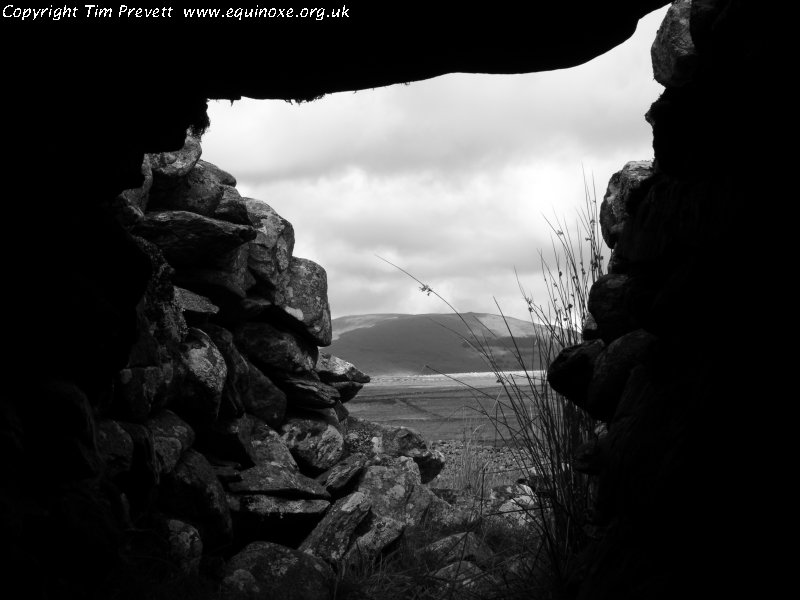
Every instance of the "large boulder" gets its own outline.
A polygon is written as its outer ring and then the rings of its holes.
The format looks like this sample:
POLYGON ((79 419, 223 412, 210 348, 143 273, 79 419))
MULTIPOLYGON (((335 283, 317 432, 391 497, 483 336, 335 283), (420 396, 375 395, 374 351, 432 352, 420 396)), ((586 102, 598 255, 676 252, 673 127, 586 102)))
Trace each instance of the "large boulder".
POLYGON ((162 479, 159 500, 164 509, 171 514, 194 525, 200 533, 204 546, 210 550, 218 549, 230 542, 232 538, 232 521, 225 493, 212 467, 205 457, 197 451, 190 449, 183 456, 174 470, 162 479))
POLYGON ((219 416, 227 419, 240 417, 244 414, 245 408, 243 401, 244 394, 248 391, 249 385, 250 368, 246 360, 241 354, 234 343, 233 334, 229 331, 217 325, 209 323, 203 323, 200 329, 206 332, 223 357, 227 368, 226 380, 223 388, 219 416))
POLYGON ((596 321, 601 338, 606 344, 623 335, 640 327, 641 316, 646 310, 650 300, 648 290, 644 289, 641 280, 624 274, 606 274, 597 279, 590 289, 587 306, 596 321))
POLYGON ((319 346, 327 346, 331 344, 332 338, 331 318, 327 292, 327 275, 325 270, 319 265, 307 259, 292 257, 287 273, 288 278, 284 285, 279 288, 274 297, 275 303, 288 315, 297 322, 298 328, 305 333, 319 346))
POLYGON ((110 208, 115 215, 119 223, 124 227, 129 228, 134 225, 143 218, 149 197, 149 192, 152 186, 153 178, 149 157, 146 154, 141 164, 142 185, 136 188, 128 189, 120 192, 111 204, 110 208))
POLYGON ((662 85, 666 87, 682 87, 692 80, 698 65, 698 58, 690 29, 690 20, 693 8, 691 0, 674 0, 668 10, 659 28, 651 48, 651 55, 654 78, 662 85))
POLYGON ((254 285, 255 281, 248 269, 248 246, 243 244, 207 262, 205 266, 199 266, 179 269, 176 274, 175 281, 187 287, 200 293, 206 294, 215 301, 221 302, 223 306, 237 304, 244 298, 248 289, 254 285))
POLYGON ((419 470, 415 462, 408 457, 390 458, 386 457, 381 463, 366 467, 362 475, 357 490, 368 495, 372 502, 371 510, 375 515, 389 518, 409 526, 420 525, 435 496, 427 486, 422 485, 419 470))
POLYGON ((330 502, 325 499, 291 498, 261 494, 228 494, 228 503, 232 517, 236 544, 245 544, 257 540, 274 542, 293 547, 298 546, 319 522, 330 507, 330 502))
POLYGON ((252 363, 246 360, 248 367, 246 381, 241 393, 241 399, 246 411, 264 421, 273 428, 279 427, 283 421, 286 413, 287 403, 286 394, 278 387, 252 363))
POLYGON ((340 397, 338 391, 332 386, 324 383, 318 379, 314 373, 310 373, 300 376, 278 376, 274 381, 286 395, 288 407, 295 409, 322 409, 333 408, 340 397))
POLYGON ((206 297, 186 289, 175 286, 175 299, 178 305, 184 313, 186 317, 202 320, 217 314, 220 308, 215 305, 206 297))
POLYGON ((355 485, 357 479, 370 461, 370 457, 364 453, 356 452, 348 455, 338 462, 332 467, 318 476, 317 481, 321 483, 332 496, 337 498, 345 494, 349 489, 355 485))
POLYGON ((423 437, 415 431, 405 427, 389 426, 371 422, 354 417, 348 417, 344 422, 346 430, 345 439, 348 453, 360 452, 375 455, 384 455, 392 457, 408 457, 413 459, 418 466, 423 484, 431 481, 441 472, 445 464, 445 458, 441 451, 429 449, 423 437))
MULTIPOLYGON (((258 420, 257 419, 251 435, 251 439, 256 460, 256 464, 269 463, 275 464, 287 470, 298 472, 299 468, 290 451, 281 438, 280 434, 265 423, 258 420)), ((323 482, 319 482, 325 485, 328 490, 328 486, 323 482)))
POLYGON ((152 273, 143 297, 136 308, 138 338, 130 351, 128 367, 136 367, 157 366, 172 360, 177 352, 177 346, 185 337, 187 329, 182 310, 176 301, 173 280, 174 270, 167 262, 161 250, 154 244, 141 237, 134 237, 137 246, 149 259, 152 273))
POLYGON ((323 559, 335 566, 347 553, 353 540, 356 530, 368 514, 371 506, 371 501, 367 495, 362 492, 355 492, 335 502, 322 520, 300 546, 300 550, 323 559))
POLYGON ((268 376, 275 372, 302 373, 308 373, 312 371, 317 360, 318 352, 316 347, 301 340, 290 333, 263 322, 248 322, 236 329, 234 333, 237 346, 252 362, 268 376))
POLYGON ((258 233, 255 238, 250 244, 249 265, 256 277, 269 284, 274 288, 280 288, 285 281, 284 273, 289 268, 295 241, 293 226, 263 201, 250 198, 244 199, 251 220, 255 225, 258 233))
POLYGON ((175 151, 150 154, 149 159, 152 169, 155 187, 159 189, 170 189, 174 187, 191 172, 199 160, 202 152, 199 138, 189 133, 186 137, 184 145, 180 150, 175 151))
POLYGON ((224 600, 263 600, 267 598, 271 600, 332 600, 335 576, 330 566, 322 560, 304 552, 267 542, 253 542, 231 558, 227 565, 221 589, 221 595, 224 600))
POLYGON ((194 444, 195 434, 191 426, 170 410, 162 410, 147 421, 145 425, 152 437, 157 469, 160 475, 171 472, 175 467, 185 452, 194 444))
POLYGON ((174 267, 194 267, 198 265, 211 263, 220 256, 255 238, 256 232, 253 227, 235 224, 182 210, 169 210, 165 211, 147 213, 134 229, 134 233, 148 240, 160 248, 168 262, 174 267))
POLYGON ((333 355, 320 352, 315 369, 321 380, 327 383, 346 382, 369 383, 371 378, 351 363, 333 355))
POLYGON ((547 381, 553 389, 581 407, 586 406, 586 398, 594 367, 594 363, 605 346, 602 340, 596 339, 562 349, 550 365, 547 372, 547 381))
POLYGON ((217 419, 227 376, 227 368, 224 358, 208 335, 200 329, 190 328, 186 338, 181 346, 181 357, 185 372, 182 388, 175 409, 189 420, 207 424, 213 423, 217 419))
POLYGON ((188 174, 182 178, 174 187, 167 189, 156 188, 152 191, 149 203, 150 209, 183 210, 207 216, 213 216, 223 196, 223 189, 213 169, 209 169, 204 161, 198 161, 188 174))
POLYGON ((625 164, 621 170, 613 174, 608 184, 607 190, 601 205, 599 217, 603 239, 608 246, 613 249, 621 232, 625 226, 636 200, 637 194, 644 184, 654 173, 652 161, 632 161, 625 164))
POLYGON ((167 532, 167 539, 169 546, 169 557, 181 573, 194 577, 198 574, 203 553, 203 544, 199 533, 195 527, 178 519, 168 518, 164 524, 167 532))
POLYGON ((230 481, 227 485, 230 492, 237 494, 265 494, 297 499, 305 498, 310 499, 329 499, 330 495, 318 482, 293 470, 284 468, 272 463, 262 463, 240 472, 240 481, 230 481))
POLYGON ((233 462, 245 467, 253 466, 257 459, 252 443, 251 434, 253 427, 252 417, 246 414, 240 417, 229 419, 221 419, 206 427, 198 430, 197 447, 208 456, 216 460, 233 462))
POLYGON ((640 329, 627 334, 614 340, 596 359, 587 393, 586 411, 595 418, 604 421, 610 421, 613 416, 629 375, 636 366, 648 363, 654 356, 658 338, 644 330, 640 329))
POLYGON ((330 418, 310 416, 294 416, 287 419, 280 430, 284 442, 301 468, 316 475, 330 468, 341 459, 344 452, 344 441, 340 431, 330 418))
POLYGON ((219 203, 212 216, 215 218, 233 223, 245 225, 251 225, 252 223, 247 210, 247 206, 243 198, 235 188, 229 185, 222 185, 223 194, 219 203))
POLYGON ((370 511, 359 527, 342 562, 355 567, 366 565, 373 565, 376 559, 388 548, 398 540, 405 530, 406 526, 403 522, 384 515, 377 515, 370 511))

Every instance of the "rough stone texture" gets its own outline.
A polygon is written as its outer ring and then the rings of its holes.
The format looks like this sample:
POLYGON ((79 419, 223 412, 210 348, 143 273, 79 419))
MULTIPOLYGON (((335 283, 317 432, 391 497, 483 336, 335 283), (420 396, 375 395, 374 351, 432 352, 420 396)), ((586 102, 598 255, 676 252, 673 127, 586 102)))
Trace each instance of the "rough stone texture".
POLYGON ((250 198, 244 198, 248 213, 258 232, 256 238, 250 244, 249 264, 250 268, 257 277, 276 288, 281 287, 285 282, 286 278, 281 276, 289 268, 295 241, 294 230, 291 224, 275 212, 269 205, 262 201, 250 198))
POLYGON ((153 210, 169 210, 188 211, 206 216, 213 216, 223 196, 223 191, 214 169, 208 169, 206 161, 198 161, 188 174, 178 180, 174 186, 165 191, 159 186, 152 190, 148 207, 153 210))
POLYGON ((356 531, 356 536, 351 543, 350 548, 344 556, 344 560, 347 564, 355 566, 372 564, 375 559, 401 536, 405 530, 406 525, 402 522, 387 516, 376 516, 371 511, 361 523, 360 531, 356 531))
MULTIPOLYGON (((419 30, 419 12, 377 3, 359 9, 358 21, 371 24, 342 37, 340 27, 310 26, 265 37, 255 32, 263 23, 244 24, 228 32, 238 43, 215 38, 219 51, 200 60, 178 60, 168 68, 142 69, 142 30, 88 28, 76 37, 60 27, 34 31, 21 21, 24 39, 41 52, 21 52, 11 18, 1 39, 6 63, 5 126, 7 183, 7 223, 31 223, 31 205, 36 207, 36 244, 30 244, 30 228, 14 227, 7 233, 9 281, 25 293, 11 294, 5 339, 9 348, 6 403, 15 402, 10 411, 2 410, 2 431, 16 427, 25 441, 22 464, 4 457, 1 504, 4 508, 2 551, 15 559, 2 565, 7 589, 32 589, 32 596, 116 597, 96 589, 118 565, 113 564, 124 519, 112 511, 114 491, 89 483, 67 443, 92 431, 90 417, 76 423, 42 407, 30 382, 63 381, 80 389, 90 407, 105 411, 110 378, 121 368, 159 366, 161 361, 125 365, 138 328, 134 310, 150 276, 144 256, 119 225, 100 208, 122 190, 140 186, 142 153, 180 149, 188 126, 200 129, 206 98, 250 96, 309 99, 317 94, 426 78, 451 71, 518 72, 576 65, 604 52, 630 35, 637 19, 657 3, 579 3, 520 6, 511 21, 505 11, 454 11, 446 6, 427 7, 424 26, 419 30), (79 57, 101 53, 121 67, 97 76, 79 57), (55 471, 64 486, 47 477, 34 487, 28 464, 55 471), (328 59, 323 77, 313 68, 322 52, 328 59), (530 36, 531 22, 548 24, 530 36), (25 489, 24 502, 7 491, 25 489), (35 419, 23 414, 28 404, 36 413, 35 419), (58 310, 53 310, 53 290, 58 290, 58 310), (58 56, 57 61, 40 61, 39 55, 58 56), (281 55, 280 65, 264 59, 281 55), (414 31, 414 44, 403 42, 414 31)), ((691 297, 696 313, 664 341, 671 361, 651 375, 654 390, 685 370, 694 374, 670 395, 646 393, 641 406, 657 405, 656 415, 674 419, 631 419, 649 426, 641 452, 630 452, 624 436, 616 440, 621 454, 630 457, 691 455, 683 470, 643 469, 639 462, 613 464, 610 495, 617 526, 608 533, 609 552, 589 562, 595 570, 584 584, 597 597, 614 597, 612 590, 635 590, 642 596, 678 597, 683 590, 702 588, 703 579, 720 586, 736 572, 738 588, 748 572, 760 574, 758 568, 739 569, 738 555, 757 562, 759 553, 741 553, 740 548, 770 548, 773 544, 748 544, 747 529, 780 530, 748 518, 762 513, 749 503, 785 494, 741 494, 741 472, 759 472, 764 481, 780 481, 739 460, 744 452, 726 441, 741 415, 759 413, 726 381, 737 380, 737 365, 723 368, 748 332, 731 326, 754 295, 745 286, 737 303, 730 303, 730 283, 765 266, 758 251, 744 253, 745 264, 727 259, 710 245, 677 266, 667 256, 659 267, 637 265, 636 276, 648 275, 656 286, 670 279, 661 314, 651 315, 656 333, 669 332, 670 297, 691 297), (673 420, 685 423, 689 447, 653 439, 673 420), (700 584, 685 569, 703 554, 700 584), (648 473, 674 474, 648 489, 648 473), (681 392, 699 390, 688 407, 681 392), (711 568, 714 558, 726 569, 711 568), (666 523, 653 529, 654 518, 666 523)), ((783 131, 778 120, 790 113, 777 109, 775 79, 766 75, 777 56, 764 41, 777 38, 773 12, 754 2, 730 2, 690 29, 702 64, 691 84, 669 89, 651 114, 657 163, 665 177, 734 182, 724 209, 702 238, 746 239, 748 248, 767 249, 775 236, 757 220, 775 211, 753 211, 753 200, 792 197, 774 189, 783 177, 763 176, 775 170, 766 132, 783 131)), ((192 34, 155 26, 146 34, 149 57, 164 48, 191 48, 192 34)), ((771 452, 749 438, 745 449, 765 465, 789 453, 771 452)), ((769 314, 770 299, 759 298, 753 314, 769 314)), ((789 372, 771 365, 767 372, 787 381, 789 372)), ((728 595, 706 585, 698 596, 728 595)), ((748 436, 770 430, 752 424, 748 436)), ((627 431, 624 421, 610 428, 627 431)))
POLYGON ((316 348, 298 339, 291 334, 266 323, 260 322, 249 322, 240 327, 234 332, 237 345, 240 349, 252 362, 269 376, 270 372, 279 371, 291 373, 308 373, 312 371, 317 359, 318 353, 316 348))
MULTIPOLYGON (((363 387, 364 384, 346 381, 347 382, 334 382, 330 384, 339 394, 339 402, 344 403, 353 399, 363 387)), ((345 410, 344 407, 341 408, 345 410)))
POLYGON ((190 328, 181 347, 181 358, 187 373, 182 383, 180 403, 174 408, 189 420, 209 424, 217 419, 227 376, 227 368, 224 358, 208 335, 200 329, 190 328))
POLYGON ((236 270, 235 262, 231 262, 230 268, 202 267, 180 269, 175 276, 175 283, 207 296, 216 304, 222 307, 237 303, 246 296, 246 288, 250 283, 242 272, 236 270))
POLYGON ((344 441, 342 435, 336 426, 325 420, 317 418, 289 417, 281 427, 280 431, 284 442, 301 468, 313 474, 317 474, 330 468, 342 457, 344 450, 344 441))
POLYGON ((252 433, 251 438, 256 459, 256 464, 269 463, 273 463, 286 469, 297 472, 299 469, 287 446, 284 443, 279 433, 271 428, 268 424, 257 420, 252 433))
POLYGON ((690 17, 692 10, 692 0, 676 0, 672 4, 660 26, 651 48, 651 54, 654 78, 662 85, 666 87, 680 87, 690 82, 698 65, 698 59, 690 29, 690 17))
POLYGON ((266 494, 298 499, 306 498, 311 499, 329 499, 330 495, 321 485, 314 480, 290 469, 284 468, 272 463, 262 463, 241 472, 241 481, 229 482, 228 489, 232 492, 238 494, 266 494))
POLYGON ((615 340, 599 354, 594 363, 591 380, 587 393, 586 409, 594 418, 604 421, 610 421, 629 375, 635 366, 648 363, 653 359, 657 340, 655 336, 643 330, 636 330, 615 340))
POLYGON ((151 267, 151 275, 148 281, 145 293, 136 306, 137 329, 138 337, 129 352, 128 367, 160 365, 171 360, 171 352, 177 352, 177 347, 186 335, 187 328, 182 312, 175 299, 172 277, 174 272, 157 246, 140 237, 134 237, 136 244, 147 256, 151 267))
POLYGON ((320 352, 315 369, 321 380, 330 384, 341 382, 354 382, 363 384, 370 382, 370 377, 362 372, 353 364, 340 358, 327 353, 320 352))
POLYGON ((241 417, 245 412, 244 398, 250 389, 250 367, 246 360, 235 346, 231 332, 217 325, 204 322, 200 328, 206 332, 223 357, 227 368, 226 380, 223 388, 219 416, 221 418, 229 419, 241 417))
POLYGON ((174 469, 181 457, 194 443, 195 436, 194 429, 174 413, 168 410, 163 410, 147 421, 146 426, 152 436, 157 468, 159 474, 169 473, 174 469))
POLYGON ((207 549, 217 549, 230 542, 232 535, 232 526, 231 517, 225 493, 211 466, 202 454, 189 448, 182 457, 174 470, 162 479, 159 501, 165 510, 179 518, 184 519, 197 527, 204 545, 207 549))
POLYGON ((267 542, 253 542, 237 554, 228 562, 222 586, 222 597, 226 600, 262 600, 266 598, 273 600, 331 600, 334 578, 333 570, 323 561, 306 553, 267 542))
POLYGON ((189 174, 195 166, 200 158, 202 151, 199 138, 187 133, 182 149, 175 151, 158 153, 149 155, 149 161, 151 165, 156 187, 163 188, 173 188, 178 182, 189 174))
POLYGON ((176 519, 167 519, 166 526, 168 530, 169 552, 170 558, 182 573, 186 575, 197 575, 199 570, 203 552, 203 545, 199 533, 196 528, 189 524, 176 519))
POLYGON ((149 192, 152 186, 153 180, 153 176, 149 158, 146 155, 142 162, 141 168, 142 184, 137 187, 125 190, 119 193, 112 203, 110 208, 115 215, 118 221, 123 227, 130 228, 143 218, 149 197, 149 192))
POLYGON ((215 305, 207 298, 188 290, 175 286, 175 298, 178 305, 185 313, 189 313, 194 316, 206 317, 214 315, 219 312, 219 308, 215 305))
POLYGON ((222 185, 223 194, 219 203, 212 216, 215 218, 237 224, 248 225, 252 225, 247 209, 246 203, 237 190, 233 187, 229 185, 222 185))
POLYGON ((388 517, 406 525, 416 525, 420 523, 432 501, 433 493, 426 487, 421 484, 419 469, 412 459, 406 457, 388 458, 381 464, 367 467, 362 475, 357 490, 368 494, 372 501, 372 512, 377 516, 388 517))
POLYGON ((352 539, 358 527, 369 513, 371 502, 367 495, 361 492, 355 492, 338 500, 330 509, 323 519, 299 547, 300 550, 323 559, 334 565, 346 555, 351 545, 352 539))
POLYGON ((608 246, 613 249, 616 245, 617 239, 624 227, 640 195, 638 193, 644 182, 654 175, 652 161, 631 161, 611 177, 600 210, 599 217, 603 239, 608 246))
POLYGON ((433 480, 443 469, 445 462, 444 455, 438 451, 428 449, 427 444, 420 434, 408 428, 382 425, 353 417, 348 417, 344 423, 346 427, 346 440, 348 452, 363 452, 394 457, 406 456, 413 459, 419 468, 423 484, 433 480))
POLYGON ((594 363, 605 345, 600 339, 564 348, 548 368, 547 377, 548 382, 555 390, 571 400, 579 406, 585 406, 586 396, 594 367, 594 363))
POLYGON ((234 532, 237 543, 248 543, 255 540, 265 540, 288 545, 295 547, 311 532, 330 507, 330 501, 323 499, 303 499, 289 498, 259 494, 228 494, 228 503, 233 518, 234 532))
POLYGON ((317 479, 333 497, 339 497, 350 487, 354 485, 357 477, 359 476, 369 461, 369 457, 365 454, 361 453, 354 453, 347 456, 335 464, 332 468, 318 476, 317 479))
POLYGON ((287 280, 275 295, 276 304, 288 315, 297 322, 304 332, 308 334, 311 340, 319 346, 327 346, 331 344, 332 338, 331 318, 327 292, 328 288, 326 271, 319 265, 309 260, 295 257, 291 257, 289 266, 287 270, 287 280))
POLYGON ((241 395, 242 403, 249 413, 263 420, 272 427, 277 428, 283 421, 286 413, 287 403, 286 394, 279 388, 253 364, 248 361, 248 372, 245 385, 241 395))
POLYGON ((320 381, 313 372, 300 377, 282 376, 275 381, 278 386, 286 395, 288 407, 296 409, 320 409, 333 408, 340 397, 338 392, 335 388, 320 381))
POLYGON ((174 210, 147 213, 142 221, 134 228, 134 232, 159 247, 168 261, 173 267, 192 266, 209 262, 215 258, 244 244, 255 237, 256 233, 252 227, 235 224, 186 211, 174 210))
POLYGON ((235 188, 237 182, 234 176, 230 173, 222 169, 216 165, 202 159, 200 159, 197 164, 207 171, 222 185, 223 185, 235 188))

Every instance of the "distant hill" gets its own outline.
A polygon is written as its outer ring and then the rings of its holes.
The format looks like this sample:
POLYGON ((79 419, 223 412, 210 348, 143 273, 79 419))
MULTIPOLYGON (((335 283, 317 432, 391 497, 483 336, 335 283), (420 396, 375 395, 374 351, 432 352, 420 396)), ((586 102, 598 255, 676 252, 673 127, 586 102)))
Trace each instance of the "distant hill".
MULTIPOLYGON (((323 350, 349 361, 371 376, 433 373, 426 366, 443 373, 459 373, 491 370, 484 359, 467 341, 474 343, 474 338, 456 314, 371 314, 340 317, 333 320, 333 344, 323 350)), ((504 370, 516 370, 521 369, 512 352, 514 345, 509 333, 509 328, 523 354, 526 368, 541 369, 535 342, 536 333, 542 334, 542 328, 521 320, 489 314, 483 313, 466 313, 462 315, 480 340, 489 346, 496 359, 504 370)))

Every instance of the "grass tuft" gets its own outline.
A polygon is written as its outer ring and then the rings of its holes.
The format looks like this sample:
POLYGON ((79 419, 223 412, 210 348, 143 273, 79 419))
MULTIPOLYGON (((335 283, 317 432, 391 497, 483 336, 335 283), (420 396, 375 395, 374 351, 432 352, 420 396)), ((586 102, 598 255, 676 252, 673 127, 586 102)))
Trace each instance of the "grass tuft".
MULTIPOLYGON (((498 338, 488 328, 467 319, 429 285, 397 265, 378 257, 416 281, 421 292, 435 296, 460 318, 469 335, 461 338, 483 357, 489 370, 495 373, 503 392, 494 397, 474 387, 470 390, 481 397, 480 413, 494 425, 496 439, 512 455, 512 469, 491 469, 480 450, 478 430, 467 432, 454 473, 432 485, 474 493, 480 499, 499 481, 512 484, 516 474, 534 490, 536 501, 521 505, 525 527, 513 526, 485 514, 475 523, 482 539, 499 550, 499 561, 510 563, 486 571, 494 585, 455 589, 451 586, 443 588, 430 579, 432 567, 413 562, 420 560, 417 550, 425 540, 410 534, 402 541, 400 555, 389 557, 375 572, 365 575, 365 582, 377 577, 375 590, 395 589, 399 595, 379 596, 394 598, 512 598, 521 597, 564 598, 566 582, 576 556, 586 546, 593 493, 588 477, 573 470, 570 466, 578 448, 595 436, 596 423, 590 416, 550 388, 545 377, 546 370, 563 348, 582 342, 581 329, 586 318, 589 288, 605 271, 596 192, 591 192, 584 176, 584 203, 573 224, 557 217, 545 220, 551 229, 552 259, 539 252, 546 293, 541 301, 525 290, 517 275, 517 281, 534 328, 541 333, 533 338, 534 348, 523 348, 515 337, 500 306, 495 302, 508 330, 509 351, 516 361, 514 372, 503 368, 489 341, 498 338), (523 357, 538 357, 538 364, 532 364, 523 357)), ((434 528, 426 530, 424 535, 441 534, 434 528)))

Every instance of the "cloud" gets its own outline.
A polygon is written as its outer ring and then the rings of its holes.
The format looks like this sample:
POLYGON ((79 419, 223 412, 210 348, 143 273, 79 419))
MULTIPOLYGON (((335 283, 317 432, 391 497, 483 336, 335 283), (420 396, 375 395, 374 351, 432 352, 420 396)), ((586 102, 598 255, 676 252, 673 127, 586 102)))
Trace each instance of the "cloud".
POLYGON ((333 316, 374 312, 442 312, 448 308, 419 292, 413 281, 374 257, 380 254, 418 276, 466 311, 494 312, 493 294, 506 306, 522 305, 510 313, 517 317, 524 310, 513 270, 516 266, 527 286, 541 294, 538 249, 549 247, 551 233, 542 215, 572 219, 585 194, 582 167, 594 179, 600 201, 609 177, 628 161, 652 157, 651 131, 643 116, 662 89, 652 79, 649 48, 665 8, 644 18, 632 40, 584 65, 568 70, 513 76, 455 74, 407 85, 331 95, 313 103, 293 105, 278 101, 241 101, 234 104, 211 103, 212 127, 203 140, 204 157, 236 175, 241 193, 264 200, 296 226, 296 254, 320 263, 327 269, 333 316))

